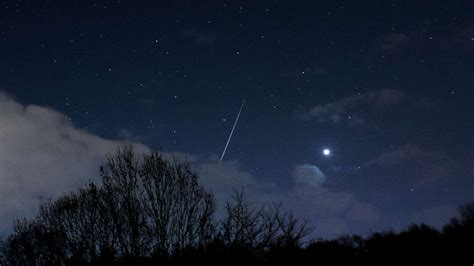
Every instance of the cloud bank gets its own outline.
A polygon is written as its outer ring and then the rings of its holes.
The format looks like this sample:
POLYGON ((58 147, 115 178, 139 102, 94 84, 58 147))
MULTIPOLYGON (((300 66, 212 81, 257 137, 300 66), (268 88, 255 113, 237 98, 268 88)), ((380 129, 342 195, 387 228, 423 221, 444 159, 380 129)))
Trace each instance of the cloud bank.
MULTIPOLYGON (((103 162, 105 154, 113 151, 124 142, 103 139, 79 129, 74 126, 65 115, 50 109, 34 105, 24 106, 4 94, 0 94, 0 141, 1 145, 0 154, 0 232, 4 231, 9 228, 14 218, 31 215, 42 200, 59 195, 64 192, 73 190, 89 180, 97 180, 99 165, 103 162)), ((138 149, 146 150, 145 145, 135 144, 138 149)))

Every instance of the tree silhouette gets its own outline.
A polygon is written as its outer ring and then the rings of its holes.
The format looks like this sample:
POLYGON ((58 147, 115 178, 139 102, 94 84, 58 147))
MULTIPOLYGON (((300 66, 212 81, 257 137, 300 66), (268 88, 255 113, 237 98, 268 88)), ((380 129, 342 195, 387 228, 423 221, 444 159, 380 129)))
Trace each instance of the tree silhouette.
POLYGON ((90 262, 106 258, 136 258, 150 256, 165 256, 189 247, 202 245, 211 239, 215 226, 212 219, 215 207, 213 195, 198 184, 196 174, 191 170, 188 164, 165 160, 161 154, 157 152, 140 156, 134 151, 132 146, 125 146, 107 157, 107 162, 101 169, 102 182, 101 186, 91 183, 75 192, 42 204, 38 215, 30 221, 21 219, 15 223, 13 234, 7 240, 6 248, 7 259, 12 264, 21 265, 31 261, 35 264, 62 264, 68 262, 90 262))
POLYGON ((259 205, 255 203, 248 202, 245 198, 243 191, 233 193, 232 200, 226 203, 226 215, 222 224, 222 236, 224 241, 227 245, 234 246, 247 247, 256 250, 266 250, 271 247, 277 246, 294 247, 298 247, 302 239, 311 231, 308 227, 306 222, 302 222, 293 216, 292 212, 283 212, 281 204, 259 205))
POLYGON ((22 265, 29 261, 41 265, 48 263, 54 264, 59 263, 67 256, 78 256, 75 250, 86 251, 78 245, 73 245, 73 241, 77 241, 77 233, 79 230, 79 225, 75 225, 76 221, 72 221, 67 214, 76 213, 77 207, 77 203, 74 197, 70 196, 65 196, 53 203, 49 202, 43 204, 36 219, 29 221, 25 219, 16 221, 14 225, 14 233, 8 238, 6 247, 9 257, 17 264, 22 265), (72 230, 67 226, 74 223, 74 229, 72 230), (77 246, 76 250, 71 247, 77 246))
POLYGON ((463 205, 459 208, 459 212, 458 216, 451 219, 451 220, 443 229, 444 236, 445 240, 445 252, 451 254, 461 254, 465 256, 469 254, 469 258, 473 259, 474 243, 474 202, 467 204, 463 205))
POLYGON ((305 244, 310 229, 306 223, 282 208, 282 204, 265 204, 247 201, 243 191, 236 191, 231 200, 226 203, 224 216, 219 221, 214 218, 215 202, 213 195, 199 184, 198 177, 188 164, 173 158, 169 159, 159 152, 139 154, 134 151, 132 146, 126 146, 107 156, 106 164, 100 169, 102 183, 90 183, 73 192, 43 203, 35 217, 15 221, 12 233, 4 242, 0 242, 0 265, 42 265, 115 264, 122 265, 155 264, 180 265, 184 264, 229 265, 282 265, 301 264, 311 261, 322 265, 340 262, 385 264, 415 258, 422 259, 426 262, 447 259, 472 263, 474 247, 474 202, 460 207, 458 216, 452 219, 441 231, 424 224, 411 226, 399 232, 392 231, 376 232, 366 237, 356 236, 344 236, 331 240, 317 239, 305 244))
POLYGON ((152 244, 154 252, 160 254, 167 254, 174 250, 181 250, 189 247, 202 245, 211 239, 214 232, 213 216, 215 209, 214 196, 198 184, 197 175, 191 170, 189 165, 185 164, 171 163, 166 160, 158 153, 155 152, 150 155, 145 157, 142 169, 144 197, 144 212, 150 221, 149 228, 152 234, 156 236, 152 244))

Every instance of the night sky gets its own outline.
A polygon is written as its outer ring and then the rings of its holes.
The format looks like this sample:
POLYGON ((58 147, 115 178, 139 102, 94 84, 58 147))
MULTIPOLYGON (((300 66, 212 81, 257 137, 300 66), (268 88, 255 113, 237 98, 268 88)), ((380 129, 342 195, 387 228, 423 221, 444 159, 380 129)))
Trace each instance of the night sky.
MULTIPOLYGON (((167 152, 180 152, 195 163, 205 183, 218 193, 229 185, 243 186, 255 200, 277 199, 315 225, 317 234, 325 236, 401 227, 413 222, 424 222, 437 226, 446 222, 461 204, 474 201, 474 1, 235 1, 26 1, 0 1, 0 88, 3 99, 0 103, 0 146, 9 145, 9 153, 0 151, 0 165, 4 174, 0 199, 23 194, 31 201, 12 200, 7 211, 0 210, 0 220, 25 215, 17 209, 76 187, 66 182, 72 170, 49 170, 45 176, 35 177, 21 171, 34 165, 41 168, 59 164, 53 154, 69 143, 83 147, 87 156, 76 159, 74 149, 60 157, 71 158, 62 169, 89 167, 90 158, 101 158, 103 149, 94 150, 98 141, 118 143, 130 141, 167 152), (218 162, 243 100, 246 102, 222 164, 218 162), (29 178, 47 185, 39 191, 24 188, 29 178), (49 193, 58 181, 43 182, 58 172, 63 189, 49 193), (62 127, 87 135, 87 140, 78 140, 63 132, 62 127), (29 122, 34 125, 31 135, 9 134, 6 138, 3 132, 22 132, 29 122), (62 116, 57 120, 44 119, 52 114, 62 116), (23 144, 33 139, 38 145, 23 144), (31 154, 41 154, 32 161, 31 154)), ((94 180, 99 169, 93 164, 93 172, 79 172, 94 180)))

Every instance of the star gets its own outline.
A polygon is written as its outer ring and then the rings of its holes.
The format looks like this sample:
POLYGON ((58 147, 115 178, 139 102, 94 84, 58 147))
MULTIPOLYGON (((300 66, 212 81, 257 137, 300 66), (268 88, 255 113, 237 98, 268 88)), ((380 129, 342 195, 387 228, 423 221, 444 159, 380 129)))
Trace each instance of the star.
POLYGON ((323 154, 323 155, 327 157, 331 155, 331 150, 327 148, 325 148, 325 150, 324 148, 322 152, 323 154))

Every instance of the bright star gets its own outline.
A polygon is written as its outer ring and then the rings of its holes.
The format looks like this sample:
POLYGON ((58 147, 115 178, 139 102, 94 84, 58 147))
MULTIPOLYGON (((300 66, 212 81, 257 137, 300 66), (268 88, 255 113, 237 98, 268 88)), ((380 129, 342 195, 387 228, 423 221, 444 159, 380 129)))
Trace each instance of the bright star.
POLYGON ((326 148, 326 149, 323 150, 323 155, 326 156, 330 156, 331 155, 331 151, 330 150, 326 148))

